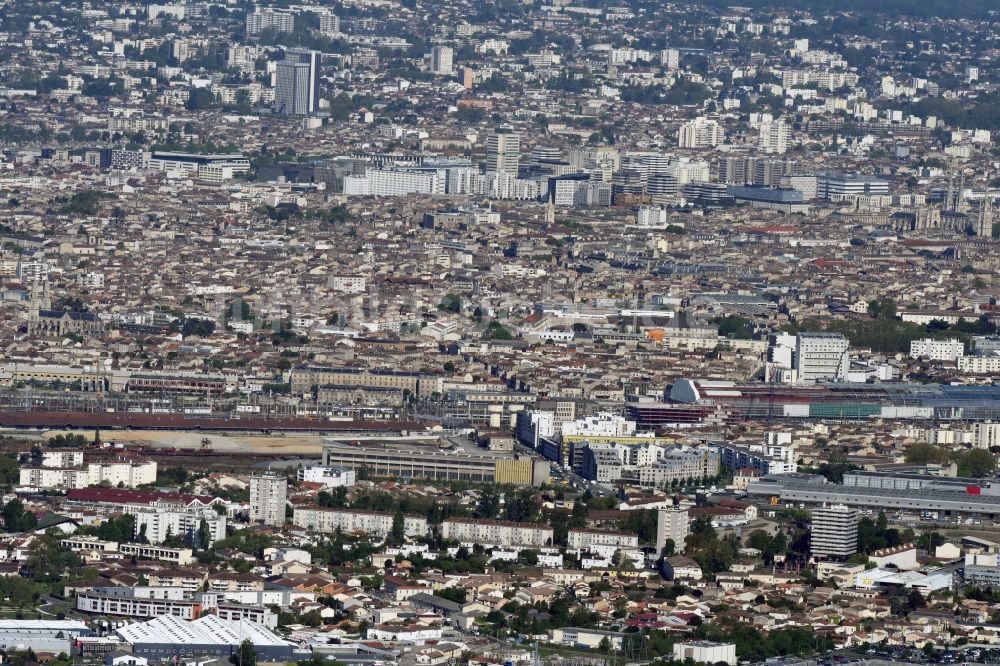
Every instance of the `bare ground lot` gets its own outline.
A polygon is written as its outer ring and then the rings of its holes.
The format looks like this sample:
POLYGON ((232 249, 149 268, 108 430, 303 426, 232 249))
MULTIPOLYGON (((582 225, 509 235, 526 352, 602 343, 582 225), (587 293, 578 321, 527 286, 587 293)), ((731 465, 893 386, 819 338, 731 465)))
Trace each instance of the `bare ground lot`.
MULTIPOLYGON (((242 434, 211 434, 200 432, 156 431, 129 430, 102 433, 102 438, 106 441, 120 442, 127 445, 145 445, 150 447, 163 449, 172 448, 195 449, 201 448, 203 438, 210 440, 209 446, 214 452, 219 453, 283 456, 312 456, 319 457, 322 451, 322 437, 316 436, 294 435, 283 436, 242 434)), ((81 434, 80 431, 51 430, 42 432, 42 437, 47 438, 62 434, 81 434)))

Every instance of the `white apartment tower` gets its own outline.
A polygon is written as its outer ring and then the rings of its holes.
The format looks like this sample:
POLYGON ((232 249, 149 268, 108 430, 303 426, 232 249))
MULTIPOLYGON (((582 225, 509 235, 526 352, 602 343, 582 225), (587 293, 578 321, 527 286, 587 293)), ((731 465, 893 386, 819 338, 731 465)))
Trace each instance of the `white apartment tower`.
POLYGON ((787 152, 790 135, 789 127, 783 120, 778 119, 763 123, 760 125, 760 133, 758 145, 763 152, 769 154, 783 154, 787 152))
POLYGON ((283 525, 285 521, 285 512, 287 497, 287 477, 269 472, 261 475, 251 476, 249 485, 250 495, 250 518, 255 521, 260 521, 267 525, 283 525))
POLYGON ((689 532, 689 516, 686 508, 677 506, 669 508, 661 508, 658 513, 656 549, 657 554, 661 553, 668 539, 673 541, 676 553, 683 553, 685 546, 685 540, 689 532))
POLYGON ((294 16, 291 12, 277 11, 269 8, 263 10, 259 9, 247 14, 245 21, 245 28, 248 36, 254 36, 259 35, 264 29, 273 29, 281 33, 285 33, 292 32, 294 28, 294 16))
POLYGON ((981 422, 973 424, 973 447, 983 449, 988 449, 994 446, 1000 446, 1000 423, 990 422, 981 422))
POLYGON ((486 172, 501 172, 510 174, 514 176, 518 175, 520 152, 520 136, 510 128, 499 128, 487 137, 486 154, 486 172))
POLYGON ((926 358, 936 361, 947 361, 954 362, 965 353, 964 343, 956 339, 937 340, 930 337, 911 341, 909 358, 926 358))
POLYGON ((679 59, 680 55, 678 49, 671 49, 667 48, 660 51, 661 66, 670 69, 675 70, 679 68, 679 59))
POLYGON ((325 35, 336 35, 340 34, 340 21, 339 17, 331 13, 327 12, 327 13, 320 14, 320 32, 325 35))
POLYGON ((436 46, 432 49, 431 56, 431 72, 438 75, 450 76, 453 72, 453 48, 445 46, 436 46))
POLYGON ((813 556, 847 557, 857 552, 858 527, 859 515, 857 511, 844 505, 833 505, 817 508, 812 513, 811 540, 810 550, 813 556))
POLYGON ((795 360, 795 367, 798 383, 814 383, 818 381, 846 381, 849 365, 849 342, 844 336, 837 333, 819 332, 803 332, 796 337, 795 360))
POLYGON ((724 141, 724 131, 717 121, 699 117, 692 121, 682 124, 678 131, 678 146, 682 148, 713 148, 724 141))

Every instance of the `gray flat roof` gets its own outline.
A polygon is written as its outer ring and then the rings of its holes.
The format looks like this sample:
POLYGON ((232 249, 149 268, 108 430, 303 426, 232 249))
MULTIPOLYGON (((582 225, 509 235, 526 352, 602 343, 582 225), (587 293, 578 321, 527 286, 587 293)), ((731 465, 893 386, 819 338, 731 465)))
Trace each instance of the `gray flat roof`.
POLYGON ((814 483, 797 479, 783 480, 779 477, 766 477, 749 485, 747 492, 756 495, 775 495, 786 500, 809 502, 834 502, 854 506, 934 511, 939 510, 966 513, 1000 513, 1000 495, 972 495, 961 491, 941 490, 900 490, 814 483))

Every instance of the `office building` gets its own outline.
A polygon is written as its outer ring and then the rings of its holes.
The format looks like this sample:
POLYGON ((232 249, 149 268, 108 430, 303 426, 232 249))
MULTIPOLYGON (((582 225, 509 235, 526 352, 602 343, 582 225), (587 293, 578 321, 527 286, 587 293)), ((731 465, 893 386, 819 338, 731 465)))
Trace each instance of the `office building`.
POLYGON ((486 155, 486 172, 501 172, 517 176, 519 169, 520 147, 520 136, 510 128, 501 128, 487 136, 486 155))
POLYGON ((681 189, 681 193, 684 199, 701 204, 718 204, 733 200, 728 194, 727 187, 724 183, 718 183, 695 181, 683 185, 681 189))
POLYGON ((449 76, 453 74, 453 48, 445 46, 435 46, 431 52, 431 72, 438 75, 449 76))
POLYGON ((849 342, 843 335, 835 333, 819 332, 804 332, 797 336, 795 355, 795 367, 798 383, 812 383, 826 381, 846 381, 849 364, 849 342))
POLYGON ((150 170, 165 172, 169 177, 182 178, 197 178, 212 182, 219 182, 232 179, 239 174, 250 172, 250 160, 240 153, 224 154, 196 154, 154 151, 150 156, 146 165, 150 170))
POLYGON ((872 176, 857 174, 834 173, 822 173, 817 175, 816 196, 820 198, 834 200, 846 197, 877 194, 889 194, 889 184, 886 180, 872 176))
POLYGON ((679 183, 676 176, 663 174, 651 174, 647 181, 646 191, 654 203, 661 203, 665 201, 673 201, 677 196, 679 192, 679 183))
POLYGON ((668 540, 674 544, 674 551, 681 554, 684 550, 686 537, 689 533, 689 516, 686 508, 676 506, 668 508, 658 509, 657 533, 656 544, 657 554, 661 554, 668 540))
POLYGON ((737 203, 744 202, 748 203, 755 208, 765 208, 786 213, 808 213, 810 206, 805 203, 802 192, 789 188, 766 187, 754 185, 727 185, 727 192, 737 203))
POLYGON ((285 476, 272 473, 251 476, 249 484, 250 498, 249 502, 251 520, 260 521, 267 525, 283 525, 285 521, 285 511, 287 500, 287 480, 285 476))
POLYGON ((320 52, 306 49, 287 49, 284 60, 277 63, 276 72, 275 103, 275 112, 284 115, 306 115, 314 113, 319 110, 320 52))
POLYGON ((812 518, 810 542, 810 550, 813 556, 847 557, 857 552, 858 526, 859 515, 857 510, 841 504, 816 508, 812 513, 812 518))
POLYGON ((815 187, 811 187, 811 193, 807 195, 803 189, 793 184, 787 184, 781 181, 795 175, 797 164, 796 160, 773 158, 760 158, 755 161, 753 173, 753 184, 769 187, 775 186, 792 187, 803 192, 804 199, 808 200, 815 197, 815 187))
POLYGON ((152 154, 141 150, 112 149, 110 159, 109 169, 114 170, 122 170, 145 169, 152 154))
POLYGON ((275 112, 284 115, 307 115, 313 111, 310 105, 309 91, 311 75, 309 65, 289 60, 278 62, 276 70, 275 112))
POLYGON ((678 131, 678 147, 683 148, 713 148, 724 141, 724 131, 717 121, 699 117, 681 125, 678 131))
POLYGON ((630 205, 639 201, 644 194, 645 186, 645 171, 638 168, 623 168, 614 173, 612 179, 612 200, 617 205, 630 205))

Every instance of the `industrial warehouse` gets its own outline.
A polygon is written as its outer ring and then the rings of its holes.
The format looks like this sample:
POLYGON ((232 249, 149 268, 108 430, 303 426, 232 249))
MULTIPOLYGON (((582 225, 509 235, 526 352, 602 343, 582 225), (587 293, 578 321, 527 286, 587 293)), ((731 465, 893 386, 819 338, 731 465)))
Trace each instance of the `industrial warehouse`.
POLYGON ((680 379, 670 387, 665 402, 631 402, 626 404, 626 415, 642 426, 657 426, 672 423, 701 423, 713 421, 795 419, 859 420, 868 419, 910 420, 979 421, 1000 419, 1000 386, 971 386, 940 384, 907 384, 833 383, 817 385, 755 384, 689 379, 680 379))
POLYGON ((273 662, 283 662, 294 661, 293 654, 295 645, 261 625, 245 620, 224 620, 215 615, 206 615, 196 620, 188 621, 176 617, 164 615, 145 622, 127 625, 115 631, 119 638, 131 646, 132 653, 158 661, 166 661, 181 657, 212 655, 227 658, 236 652, 245 640, 251 641, 260 661, 273 662))
POLYGON ((376 440, 325 440, 324 465, 366 471, 373 476, 413 479, 457 480, 476 482, 539 486, 548 479, 548 463, 536 457, 500 453, 475 448, 468 443, 455 438, 437 441, 419 440, 407 438, 380 438, 376 440))
POLYGON ((888 511, 917 513, 932 512, 941 517, 994 520, 1000 517, 1000 484, 993 483, 975 484, 970 480, 925 476, 926 482, 907 476, 849 473, 844 476, 844 485, 829 483, 820 475, 792 474, 766 476, 748 485, 747 494, 770 497, 773 503, 813 506, 840 504, 875 511, 888 511))

